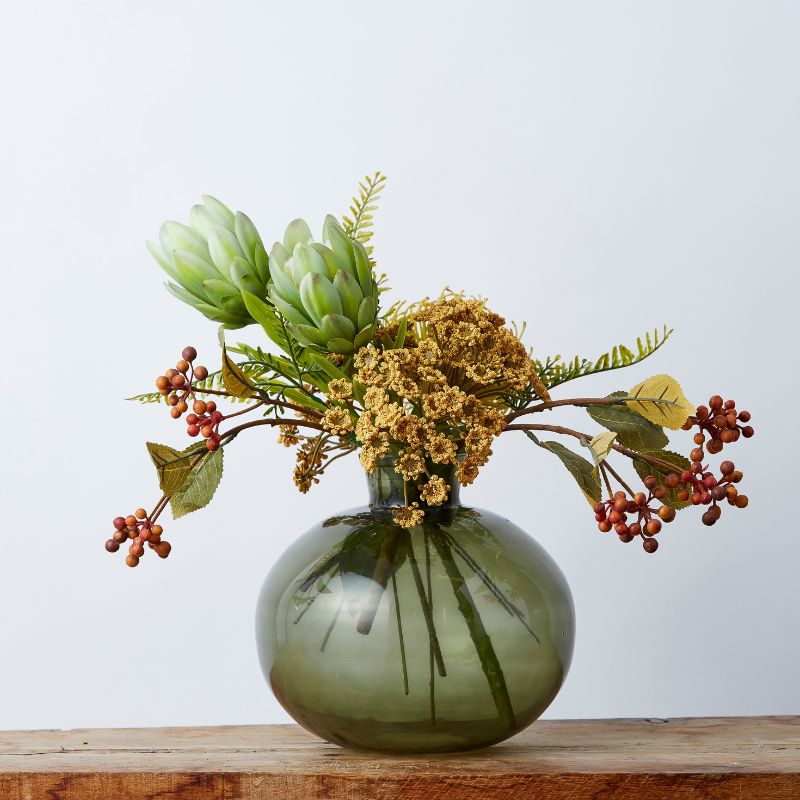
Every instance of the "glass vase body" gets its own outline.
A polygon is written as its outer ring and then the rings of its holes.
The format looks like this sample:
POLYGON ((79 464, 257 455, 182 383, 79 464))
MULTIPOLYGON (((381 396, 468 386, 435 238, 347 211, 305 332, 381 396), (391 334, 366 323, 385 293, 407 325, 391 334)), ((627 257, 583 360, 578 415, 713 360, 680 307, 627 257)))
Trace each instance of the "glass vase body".
POLYGON ((461 505, 452 467, 440 471, 451 488, 446 506, 426 509, 424 521, 407 530, 394 522, 393 510, 410 502, 409 489, 387 459, 368 477, 369 505, 331 516, 296 540, 268 573, 257 602, 256 635, 261 668, 279 702, 297 722, 327 741, 346 747, 389 753, 452 752, 488 746, 514 735, 539 717, 558 693, 570 665, 574 640, 574 610, 566 578, 545 550, 521 529, 496 513, 461 505))

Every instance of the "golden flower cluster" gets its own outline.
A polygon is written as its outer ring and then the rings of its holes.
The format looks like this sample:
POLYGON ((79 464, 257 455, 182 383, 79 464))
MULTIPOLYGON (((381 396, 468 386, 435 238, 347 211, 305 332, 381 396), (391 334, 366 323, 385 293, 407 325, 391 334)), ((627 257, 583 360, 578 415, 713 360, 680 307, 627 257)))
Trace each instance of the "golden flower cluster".
MULTIPOLYGON (((367 472, 375 470, 378 460, 389 453, 396 454, 395 470, 411 483, 426 478, 418 487, 421 500, 429 506, 439 506, 446 502, 450 488, 442 478, 431 474, 431 465, 455 464, 458 481, 464 486, 473 482, 491 454, 492 441, 505 428, 503 397, 538 380, 530 356, 516 336, 504 326, 503 318, 487 310, 480 300, 441 299, 423 306, 412 318, 415 336, 402 348, 383 351, 372 344, 358 351, 354 360, 355 380, 364 387, 363 408, 354 431, 361 446, 360 459, 367 472)), ((419 517, 409 505, 395 515, 399 525, 414 525, 419 517)))
POLYGON ((436 300, 417 303, 401 323, 396 319, 379 329, 374 342, 358 350, 351 361, 339 365, 345 372, 327 383, 327 410, 315 418, 323 430, 315 439, 300 436, 295 426, 283 426, 279 440, 287 446, 298 445, 295 483, 305 493, 323 470, 328 454, 338 449, 348 452, 360 445, 360 460, 365 469, 372 473, 383 456, 395 455, 394 468, 408 486, 411 497, 394 513, 397 523, 407 528, 421 523, 426 508, 446 504, 451 486, 439 474, 442 466, 454 466, 457 480, 463 485, 471 484, 491 455, 494 438, 504 430, 509 397, 532 386, 543 399, 547 396, 527 350, 501 317, 488 310, 482 301, 450 294, 436 300))

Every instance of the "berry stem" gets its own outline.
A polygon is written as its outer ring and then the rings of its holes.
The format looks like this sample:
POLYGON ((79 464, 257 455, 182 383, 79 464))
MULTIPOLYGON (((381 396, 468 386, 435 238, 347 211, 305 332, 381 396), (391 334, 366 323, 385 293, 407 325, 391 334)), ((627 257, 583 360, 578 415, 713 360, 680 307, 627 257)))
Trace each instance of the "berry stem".
POLYGON ((603 397, 601 398, 570 398, 544 402, 518 410, 509 414, 505 418, 506 422, 510 422, 519 417, 525 415, 539 412, 562 406, 585 407, 595 405, 626 405, 627 402, 634 400, 651 400, 655 402, 670 404, 661 398, 639 398, 617 397, 603 397))
POLYGON ((604 480, 608 492, 609 498, 613 497, 614 492, 613 492, 608 476, 605 462, 600 462, 600 471, 604 480))
MULTIPOLYGON (((605 467, 611 474, 628 493, 632 497, 636 494, 631 488, 614 469, 607 461, 603 461, 600 467, 605 467)), ((613 494, 610 489, 609 490, 610 494, 613 494)))
POLYGON ((233 413, 229 414, 223 416, 223 420, 225 420, 245 414, 265 404, 268 401, 260 400, 252 405, 233 413))
MULTIPOLYGON (((591 435, 561 426, 542 424, 512 424, 506 426, 503 432, 518 430, 533 430, 553 432, 574 437, 585 441, 591 439, 591 435)), ((668 471, 674 471, 675 465, 653 456, 632 450, 616 443, 611 444, 612 449, 632 459, 640 460, 668 471)))
MULTIPOLYGON (((283 400, 271 397, 263 392, 261 403, 268 404, 305 414, 321 418, 322 414, 315 410, 283 400)), ((227 391, 202 388, 197 387, 192 389, 195 394, 206 394, 224 397, 235 397, 227 391)))

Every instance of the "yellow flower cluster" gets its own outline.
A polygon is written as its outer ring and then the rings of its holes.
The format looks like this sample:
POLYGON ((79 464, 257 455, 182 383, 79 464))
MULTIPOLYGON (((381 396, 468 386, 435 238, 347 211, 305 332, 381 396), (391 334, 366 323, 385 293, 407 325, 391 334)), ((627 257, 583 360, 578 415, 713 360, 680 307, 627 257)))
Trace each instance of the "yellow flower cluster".
POLYGON ((373 472, 383 456, 395 455, 394 468, 409 488, 405 504, 394 512, 395 519, 402 527, 412 527, 421 523, 427 507, 441 506, 448 501, 451 486, 440 475, 442 466, 451 465, 461 485, 471 484, 491 455, 494 438, 504 430, 508 399, 531 386, 543 400, 548 397, 526 349, 500 316, 489 311, 481 300, 465 298, 449 293, 434 301, 421 301, 379 329, 373 342, 357 351, 350 362, 336 364, 344 371, 327 383, 327 410, 313 417, 323 430, 313 439, 300 435, 296 425, 282 426, 279 441, 287 446, 298 446, 295 484, 305 493, 323 471, 330 454, 332 460, 360 445, 360 460, 367 472, 373 472))
MULTIPOLYGON (((472 483, 491 454, 493 439, 505 428, 503 397, 539 380, 527 351, 514 334, 504 327, 503 318, 487 310, 481 301, 457 298, 437 300, 422 307, 413 317, 414 335, 402 349, 383 350, 371 344, 355 353, 355 380, 364 387, 363 408, 354 431, 361 446, 360 457, 365 470, 373 472, 380 458, 392 452, 398 456, 394 469, 411 483, 427 475, 427 480, 418 486, 421 500, 432 507, 444 504, 450 489, 444 479, 430 473, 429 464, 455 464, 457 477, 462 486, 472 483)), ((418 518, 411 506, 405 506, 395 518, 402 526, 418 518)))

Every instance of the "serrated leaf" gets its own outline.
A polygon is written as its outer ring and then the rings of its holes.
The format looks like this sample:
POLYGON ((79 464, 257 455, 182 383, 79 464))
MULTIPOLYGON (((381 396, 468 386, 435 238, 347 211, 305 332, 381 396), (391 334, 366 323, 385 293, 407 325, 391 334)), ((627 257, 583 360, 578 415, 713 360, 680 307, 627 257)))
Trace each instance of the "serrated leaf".
POLYGON ((617 431, 608 431, 596 435, 589 441, 588 446, 592 454, 595 465, 599 465, 609 454, 612 448, 612 445, 617 436, 617 431))
POLYGON ((598 474, 593 465, 587 460, 567 448, 558 442, 552 441, 541 441, 527 430, 526 435, 539 446, 551 452, 557 456, 575 479, 588 502, 593 505, 601 500, 601 488, 598 474))
POLYGON ((209 452, 193 469, 181 487, 171 496, 170 503, 173 516, 176 519, 206 506, 211 501, 221 479, 223 470, 223 448, 213 452, 209 452))
POLYGON ((193 461, 203 444, 195 444, 183 451, 178 451, 171 447, 157 443, 147 442, 146 446, 157 471, 160 490, 167 495, 171 495, 185 483, 191 471, 193 461))
MULTIPOLYGON (((659 449, 660 450, 640 451, 645 455, 653 456, 670 463, 674 465, 674 470, 669 470, 655 466, 639 459, 633 459, 633 466, 637 473, 643 480, 650 475, 656 476, 662 485, 666 476, 671 471, 679 475, 684 471, 690 469, 690 461, 683 455, 670 451, 659 449)), ((690 506, 690 501, 680 501, 677 497, 677 489, 667 489, 667 493, 662 501, 678 510, 690 506)))
POLYGON ((631 389, 627 396, 640 398, 627 403, 627 407, 653 423, 674 430, 680 429, 694 409, 685 396, 678 382, 670 376, 665 374, 659 374, 646 379, 631 389))
MULTIPOLYGON (((638 451, 660 449, 667 445, 669 441, 662 428, 629 409, 626 405, 595 405, 587 407, 587 412, 595 422, 612 431, 617 432, 617 440, 621 445, 638 451)), ((626 392, 613 393, 612 397, 628 396, 626 392)))
POLYGON ((244 399, 257 396, 258 392, 238 365, 227 355, 227 350, 223 347, 222 366, 222 374, 223 384, 227 392, 237 398, 244 399))

